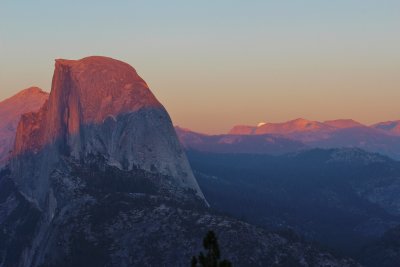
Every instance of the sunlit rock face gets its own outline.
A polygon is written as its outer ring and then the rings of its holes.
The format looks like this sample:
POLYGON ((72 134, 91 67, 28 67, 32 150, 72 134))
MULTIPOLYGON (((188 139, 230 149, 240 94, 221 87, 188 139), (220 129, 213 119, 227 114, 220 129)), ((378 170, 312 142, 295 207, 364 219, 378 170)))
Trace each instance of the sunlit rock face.
POLYGON ((109 164, 123 170, 138 168, 170 177, 169 184, 197 192, 198 196, 203 197, 177 138, 168 113, 151 92, 147 85, 131 66, 120 61, 104 57, 90 57, 79 60, 56 60, 51 93, 48 101, 38 112, 26 114, 22 117, 18 127, 11 167, 16 180, 26 195, 42 203, 45 201, 49 185, 47 177, 61 160, 58 159, 67 157, 71 160, 84 161, 89 155, 100 155, 106 159, 109 164))
POLYGON ((0 166, 6 163, 9 157, 13 147, 14 143, 16 130, 20 119, 22 114, 29 112, 37 112, 47 99, 49 94, 36 87, 30 87, 30 88, 23 90, 17 94, 1 102, 0 103, 0 166))
MULTIPOLYGON (((27 124, 31 124, 33 120, 40 120, 47 127, 39 127, 41 140, 36 139, 36 143, 39 148, 51 143, 58 139, 78 134, 82 126, 90 124, 102 124, 107 117, 116 117, 120 115, 137 111, 143 108, 157 108, 162 109, 162 105, 158 102, 145 83, 131 66, 122 62, 110 58, 100 57, 91 57, 76 61, 70 60, 56 60, 55 68, 52 85, 52 90, 49 99, 49 103, 44 107, 45 111, 40 114, 33 114, 33 117, 27 119, 27 124), (39 118, 44 116, 45 119, 39 118)), ((20 154, 26 151, 31 151, 33 147, 28 143, 23 142, 27 140, 17 138, 15 154, 20 154)), ((25 126, 23 121, 21 128, 25 126)))

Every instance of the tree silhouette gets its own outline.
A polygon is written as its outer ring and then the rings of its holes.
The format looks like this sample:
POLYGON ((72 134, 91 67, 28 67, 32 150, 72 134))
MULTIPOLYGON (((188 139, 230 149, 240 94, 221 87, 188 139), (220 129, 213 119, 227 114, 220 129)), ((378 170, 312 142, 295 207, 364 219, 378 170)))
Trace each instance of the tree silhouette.
POLYGON ((194 267, 199 267, 197 266, 206 267, 232 267, 232 263, 228 260, 224 260, 220 261, 220 251, 217 238, 214 232, 213 231, 209 231, 203 240, 203 246, 206 251, 205 255, 202 251, 199 255, 198 258, 194 256, 192 257, 191 266, 194 267))

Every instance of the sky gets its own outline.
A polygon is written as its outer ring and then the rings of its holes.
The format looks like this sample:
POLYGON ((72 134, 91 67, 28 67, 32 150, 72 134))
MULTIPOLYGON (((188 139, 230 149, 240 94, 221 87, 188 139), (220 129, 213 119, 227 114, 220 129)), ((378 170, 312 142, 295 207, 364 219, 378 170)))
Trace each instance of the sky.
POLYGON ((274 0, 245 0, 194 1, 176 0, 116 1, 88 0, 84 1, 38 0, 0 0, 0 100, 8 97, 25 88, 35 85, 49 92, 55 58, 77 59, 92 55, 109 56, 126 62, 133 66, 149 85, 152 91, 167 109, 176 125, 207 133, 224 133, 237 124, 256 124, 261 121, 270 122, 280 122, 301 117, 320 121, 341 118, 351 118, 367 124, 400 118, 400 1, 373 0, 274 0))

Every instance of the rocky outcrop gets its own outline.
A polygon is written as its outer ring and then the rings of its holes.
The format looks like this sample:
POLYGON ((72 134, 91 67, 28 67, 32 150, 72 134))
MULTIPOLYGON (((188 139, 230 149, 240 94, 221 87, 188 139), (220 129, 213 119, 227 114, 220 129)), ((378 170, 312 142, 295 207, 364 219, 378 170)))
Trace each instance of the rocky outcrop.
POLYGON ((36 112, 42 107, 44 103, 48 98, 48 94, 37 87, 30 87, 30 88, 23 90, 15 95, 7 99, 0 102, 0 166, 6 163, 12 151, 14 143, 15 137, 16 132, 19 121, 22 115, 29 112, 36 112))
POLYGON ((168 113, 151 92, 147 85, 132 67, 120 61, 104 57, 89 57, 79 60, 56 60, 51 93, 48 101, 39 112, 25 114, 18 125, 11 167, 16 180, 21 189, 26 195, 42 204, 45 202, 49 188, 48 177, 64 156, 79 161, 84 161, 90 155, 103 155, 109 164, 125 170, 137 168, 165 175, 171 185, 180 187, 184 190, 193 190, 201 199, 203 197, 177 138, 168 113))
MULTIPOLYGON (((38 114, 34 117, 45 116, 41 120, 47 127, 41 127, 41 139, 38 143, 39 147, 53 143, 57 140, 66 138, 70 145, 75 141, 69 139, 79 134, 81 127, 90 124, 102 124, 109 117, 116 117, 120 115, 137 111, 144 108, 155 108, 162 109, 162 105, 158 102, 145 83, 138 75, 132 67, 125 63, 105 57, 91 57, 76 61, 70 60, 56 60, 51 92, 48 104, 45 108, 46 112, 38 114)), ((17 138, 15 154, 20 154, 33 149, 23 142, 27 140, 17 138)), ((22 123, 21 127, 26 126, 22 123)))

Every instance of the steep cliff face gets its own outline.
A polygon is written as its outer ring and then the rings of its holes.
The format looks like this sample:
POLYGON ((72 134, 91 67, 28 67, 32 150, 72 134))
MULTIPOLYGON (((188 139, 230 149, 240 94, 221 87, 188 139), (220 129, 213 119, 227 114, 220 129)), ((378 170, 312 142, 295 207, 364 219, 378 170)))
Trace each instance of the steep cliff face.
POLYGON ((14 144, 15 136, 19 120, 24 113, 37 111, 44 103, 48 98, 48 94, 37 87, 30 87, 30 88, 23 90, 17 94, 1 102, 0 103, 0 166, 6 163, 11 153, 14 144))
POLYGON ((51 93, 48 101, 39 112, 25 114, 20 121, 16 136, 12 168, 16 180, 26 195, 42 203, 45 201, 48 190, 48 177, 63 157, 79 161, 84 161, 90 155, 102 155, 109 164, 124 170, 138 168, 167 176, 171 185, 195 191, 199 197, 203 197, 177 138, 168 114, 133 68, 126 63, 105 57, 90 57, 79 60, 56 60, 51 93))
MULTIPOLYGON (((133 68, 125 63, 110 58, 100 57, 90 57, 79 60, 56 60, 51 93, 47 104, 40 113, 32 114, 33 118, 26 120, 27 124, 31 124, 32 120, 41 121, 43 127, 39 127, 41 131, 39 139, 35 138, 37 145, 42 147, 61 139, 73 143, 73 137, 79 133, 82 126, 93 124, 102 124, 107 117, 113 117, 137 111, 143 108, 152 108, 163 109, 162 105, 158 102, 145 83, 138 75, 133 68)), ((29 143, 24 139, 16 138, 16 155, 33 150, 29 143)), ((21 128, 30 128, 22 123, 21 128)))

